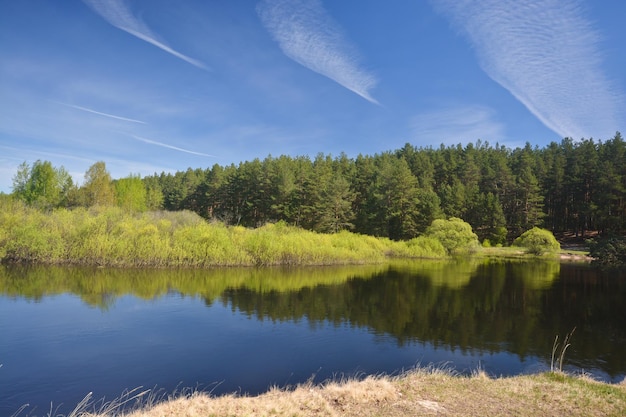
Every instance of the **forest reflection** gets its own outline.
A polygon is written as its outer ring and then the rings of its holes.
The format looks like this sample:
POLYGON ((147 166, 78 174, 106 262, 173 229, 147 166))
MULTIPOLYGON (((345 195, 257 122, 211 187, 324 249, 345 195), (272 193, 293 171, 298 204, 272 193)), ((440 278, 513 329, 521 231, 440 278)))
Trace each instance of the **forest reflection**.
POLYGON ((369 329, 371 333, 392 336, 399 345, 410 343, 428 343, 436 347, 467 352, 511 352, 523 358, 533 355, 549 360, 555 335, 563 336, 576 327, 573 343, 567 354, 568 359, 581 368, 598 368, 612 376, 626 373, 625 277, 610 276, 589 267, 555 262, 502 261, 481 259, 449 261, 398 261, 383 265, 315 268, 242 268, 206 270, 141 270, 84 268, 0 266, 0 295, 37 301, 47 296, 69 293, 78 296, 89 306, 106 310, 114 305, 117 298, 128 295, 144 299, 153 299, 172 294, 202 299, 207 305, 219 302, 258 320, 285 321, 307 320, 310 325, 329 323, 369 329))

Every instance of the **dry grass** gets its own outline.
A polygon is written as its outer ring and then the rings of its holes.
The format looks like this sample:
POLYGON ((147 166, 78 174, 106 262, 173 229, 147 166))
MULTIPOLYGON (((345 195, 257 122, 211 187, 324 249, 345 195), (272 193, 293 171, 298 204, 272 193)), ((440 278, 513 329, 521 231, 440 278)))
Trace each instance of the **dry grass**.
POLYGON ((288 417, 341 416, 385 416, 389 417, 428 416, 620 416, 626 415, 626 383, 611 385, 595 381, 587 377, 575 377, 556 372, 505 378, 491 378, 483 372, 478 372, 471 376, 459 376, 442 369, 418 369, 397 377, 368 377, 360 381, 352 380, 326 383, 319 386, 305 384, 289 390, 275 388, 262 395, 251 397, 232 395, 215 397, 199 392, 184 395, 158 404, 140 408, 128 413, 127 417, 196 416, 283 416, 288 417))

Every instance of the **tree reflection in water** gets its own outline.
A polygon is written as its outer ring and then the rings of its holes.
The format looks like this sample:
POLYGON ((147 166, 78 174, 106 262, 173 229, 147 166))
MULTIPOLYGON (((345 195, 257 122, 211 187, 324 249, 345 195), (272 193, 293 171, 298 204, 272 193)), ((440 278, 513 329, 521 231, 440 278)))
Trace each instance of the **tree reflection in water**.
POLYGON ((589 266, 546 262, 476 260, 451 261, 397 261, 386 265, 307 268, 253 268, 154 270, 8 266, 0 267, 0 295, 37 300, 49 295, 68 293, 78 295, 87 305, 105 310, 114 304, 118 297, 130 295, 144 299, 155 299, 174 292, 186 297, 202 298, 207 305, 219 302, 260 320, 283 321, 308 320, 311 324, 328 323, 366 328, 376 334, 391 336, 401 345, 408 343, 427 343, 465 352, 510 352, 524 358, 533 354, 549 361, 554 337, 578 328, 565 359, 578 367, 600 369, 612 377, 626 373, 626 274, 610 276, 589 266))

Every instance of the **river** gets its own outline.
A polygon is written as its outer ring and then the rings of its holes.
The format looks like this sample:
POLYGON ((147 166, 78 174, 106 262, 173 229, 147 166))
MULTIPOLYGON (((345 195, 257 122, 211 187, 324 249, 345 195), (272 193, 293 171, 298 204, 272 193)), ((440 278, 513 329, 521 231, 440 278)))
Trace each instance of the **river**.
POLYGON ((127 389, 154 388, 164 395, 187 387, 219 394, 236 392, 254 395, 273 386, 287 387, 301 382, 384 373, 397 374, 412 367, 433 365, 468 374, 480 369, 496 377, 549 370, 556 335, 559 343, 575 328, 564 356, 564 371, 587 374, 608 382, 621 382, 626 374, 626 272, 602 272, 587 265, 536 261, 461 260, 457 261, 397 261, 387 265, 313 268, 240 268, 205 270, 130 270, 91 268, 0 266, 0 416, 10 416, 25 404, 29 404, 19 415, 68 414, 90 391, 94 400, 112 401, 127 389))

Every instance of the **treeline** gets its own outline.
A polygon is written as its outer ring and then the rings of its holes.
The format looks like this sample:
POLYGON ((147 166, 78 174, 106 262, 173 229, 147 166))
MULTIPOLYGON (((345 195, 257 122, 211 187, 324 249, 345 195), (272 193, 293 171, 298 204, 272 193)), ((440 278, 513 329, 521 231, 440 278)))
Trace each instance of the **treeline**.
POLYGON ((119 206, 129 211, 138 212, 161 209, 163 203, 163 198, 160 189, 147 186, 138 174, 131 174, 125 178, 113 180, 103 161, 95 162, 85 173, 83 186, 79 186, 74 183, 71 177, 64 167, 54 167, 51 162, 38 160, 32 166, 25 162, 20 165, 17 172, 13 178, 12 196, 23 201, 28 205, 45 211, 50 209, 62 207, 66 208, 104 206, 119 206))
POLYGON ((33 205, 66 207, 114 204, 133 210, 162 209, 173 211, 192 210, 206 219, 217 220, 229 225, 256 227, 279 221, 317 232, 335 232, 344 230, 405 241, 422 234, 434 219, 456 217, 469 223, 481 241, 487 240, 492 244, 505 244, 535 226, 546 228, 555 233, 567 232, 584 237, 590 230, 606 234, 623 234, 626 230, 626 145, 619 132, 606 142, 585 139, 577 141, 566 139, 542 148, 527 146, 515 149, 481 142, 464 146, 417 147, 408 143, 400 149, 370 156, 347 157, 344 153, 336 157, 320 154, 313 158, 281 156, 223 166, 217 164, 209 168, 189 169, 183 172, 155 174, 142 179, 137 176, 112 181, 103 162, 97 163, 86 173, 84 186, 76 187, 66 173, 39 161, 32 167, 24 164, 14 179, 14 194, 33 205), (45 166, 61 179, 52 198, 34 185, 33 176, 45 166))
POLYGON ((277 220, 320 232, 332 232, 343 229, 394 239, 408 239, 423 233, 435 218, 458 217, 471 224, 481 241, 487 239, 493 244, 509 242, 525 231, 537 226, 556 232, 570 232, 582 237, 590 230, 618 234, 626 231, 626 143, 617 132, 614 138, 605 142, 565 139, 541 149, 530 145, 512 150, 503 146, 481 143, 434 148, 421 148, 408 144, 396 151, 351 159, 342 154, 334 158, 328 155, 319 155, 314 158, 279 156, 227 166, 215 165, 211 168, 151 176, 143 179, 146 186, 160 189, 163 196, 163 207, 168 210, 189 209, 206 218, 215 218, 227 223, 253 227, 277 220))

